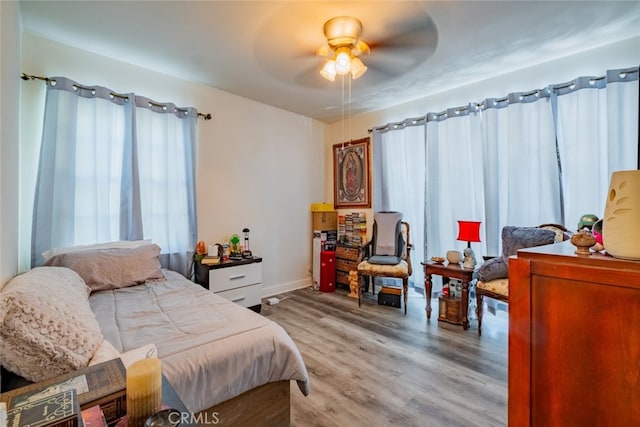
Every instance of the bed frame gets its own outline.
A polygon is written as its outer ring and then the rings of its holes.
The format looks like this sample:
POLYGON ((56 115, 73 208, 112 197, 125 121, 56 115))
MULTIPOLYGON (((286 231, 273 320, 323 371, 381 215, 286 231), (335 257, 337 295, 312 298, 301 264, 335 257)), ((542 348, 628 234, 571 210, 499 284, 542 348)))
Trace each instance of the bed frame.
POLYGON ((215 420, 219 420, 219 425, 226 426, 250 426, 254 425, 280 427, 290 427, 290 380, 283 380, 266 384, 250 390, 238 396, 213 406, 196 414, 195 419, 200 421, 203 426, 215 420))

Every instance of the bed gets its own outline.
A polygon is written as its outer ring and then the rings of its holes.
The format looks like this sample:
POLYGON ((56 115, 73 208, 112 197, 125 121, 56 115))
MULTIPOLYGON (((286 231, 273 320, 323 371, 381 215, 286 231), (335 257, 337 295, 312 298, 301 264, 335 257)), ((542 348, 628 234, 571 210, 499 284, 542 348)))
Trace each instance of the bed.
MULTIPOLYGON (((89 288, 88 306, 95 319, 83 320, 94 331, 93 320, 98 326, 101 339, 95 339, 95 330, 85 341, 85 347, 99 341, 87 363, 96 363, 98 355, 126 353, 148 346, 154 346, 162 363, 163 374, 171 384, 189 411, 194 414, 213 414, 224 425, 247 425, 252 424, 289 425, 290 382, 295 381, 299 390, 306 396, 309 392, 309 377, 302 357, 294 342, 282 327, 257 313, 233 303, 203 288, 176 272, 159 268, 159 247, 147 244, 134 248, 102 248, 54 254, 45 264, 49 276, 52 269, 73 270, 89 288)), ((85 319, 88 315, 79 311, 85 319)), ((9 338, 3 333, 4 341, 9 338)))

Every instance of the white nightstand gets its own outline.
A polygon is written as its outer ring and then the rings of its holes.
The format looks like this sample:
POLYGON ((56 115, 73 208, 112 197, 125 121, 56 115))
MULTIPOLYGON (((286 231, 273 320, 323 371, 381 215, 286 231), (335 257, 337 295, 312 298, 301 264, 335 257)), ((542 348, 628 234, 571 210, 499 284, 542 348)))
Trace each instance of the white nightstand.
POLYGON ((212 265, 203 265, 199 263, 196 268, 196 282, 223 297, 240 305, 251 309, 259 313, 261 310, 262 288, 262 258, 256 257, 239 260, 230 260, 212 265))

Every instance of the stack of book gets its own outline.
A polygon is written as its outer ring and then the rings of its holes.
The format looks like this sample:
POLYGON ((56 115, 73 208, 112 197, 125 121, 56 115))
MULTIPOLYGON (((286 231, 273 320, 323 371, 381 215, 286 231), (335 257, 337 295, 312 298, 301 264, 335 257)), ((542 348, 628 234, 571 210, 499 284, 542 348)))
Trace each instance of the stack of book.
POLYGON ((126 415, 126 371, 121 359, 117 358, 41 382, 35 383, 0 394, 0 401, 7 403, 7 426, 60 426, 69 427, 82 426, 81 412, 91 407, 99 405, 107 422, 111 424, 126 415), (39 423, 35 422, 33 417, 39 414, 51 413, 53 405, 66 405, 67 411, 57 411, 65 416, 52 423, 47 423, 43 420, 39 423), (26 409, 38 405, 45 405, 47 410, 42 406, 40 412, 26 413, 26 409), (22 421, 15 422, 17 413, 22 421), (27 414, 30 422, 25 424, 27 414))
POLYGON ((351 212, 353 213, 338 216, 338 242, 345 245, 354 246, 359 246, 366 243, 366 235, 367 231, 366 214, 365 212, 351 212))

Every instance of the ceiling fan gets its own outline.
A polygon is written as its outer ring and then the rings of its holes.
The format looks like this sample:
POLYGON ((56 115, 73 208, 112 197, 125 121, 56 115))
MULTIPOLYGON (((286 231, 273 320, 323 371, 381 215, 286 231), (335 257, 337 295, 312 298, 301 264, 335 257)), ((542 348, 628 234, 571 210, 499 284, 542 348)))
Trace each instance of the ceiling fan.
POLYGON ((287 2, 281 13, 274 14, 260 27, 253 51, 259 64, 274 77, 283 83, 324 90, 331 88, 330 81, 320 75, 321 69, 328 68, 329 72, 336 63, 337 55, 343 51, 350 60, 351 69, 342 76, 336 72, 334 76, 335 81, 340 77, 347 77, 357 83, 360 90, 358 96, 370 96, 380 90, 393 90, 397 78, 415 70, 434 53, 438 44, 438 29, 422 2, 390 2, 384 1, 371 6, 371 2, 287 2), (359 78, 355 81, 352 72, 359 78))
POLYGON ((363 33, 363 23, 357 18, 345 15, 334 17, 325 22, 323 30, 327 42, 316 50, 316 56, 327 58, 319 73, 327 80, 335 82, 336 75, 350 76, 354 80, 360 78, 369 70, 375 70, 374 80, 391 78, 406 73, 433 54, 438 38, 438 32, 431 18, 427 15, 416 14, 412 16, 405 16, 389 20, 385 23, 374 22, 368 30, 365 42, 361 37, 363 33))
POLYGON ((341 75, 345 75, 350 73, 353 79, 357 79, 363 75, 368 69, 359 58, 362 55, 370 53, 370 46, 359 38, 362 32, 362 24, 358 19, 348 16, 338 16, 327 21, 323 27, 323 31, 328 43, 318 48, 316 55, 329 58, 319 73, 325 78, 330 81, 334 81, 336 74, 341 75))

